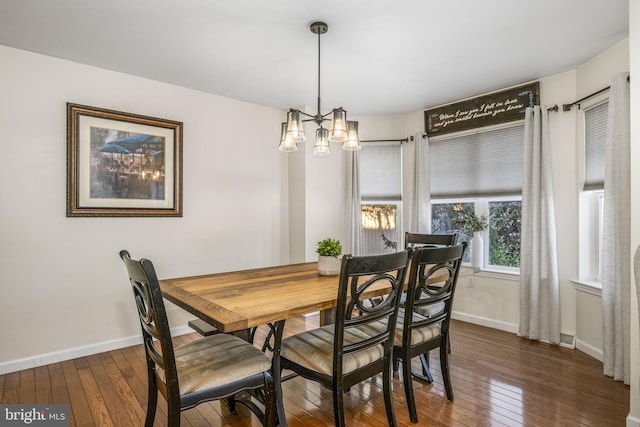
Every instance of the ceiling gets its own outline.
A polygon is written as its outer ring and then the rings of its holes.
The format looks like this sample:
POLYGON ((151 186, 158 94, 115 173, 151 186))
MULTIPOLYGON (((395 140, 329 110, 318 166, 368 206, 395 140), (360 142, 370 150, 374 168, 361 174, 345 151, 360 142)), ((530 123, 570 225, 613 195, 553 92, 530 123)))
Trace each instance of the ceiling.
POLYGON ((628 37, 628 0, 539 0, 535 1, 493 0, 225 0, 0 0, 0 44, 281 109, 317 105, 317 36, 309 31, 309 24, 318 20, 328 23, 329 31, 321 37, 321 94, 323 110, 343 106, 352 115, 408 113, 577 68, 597 54, 628 37))

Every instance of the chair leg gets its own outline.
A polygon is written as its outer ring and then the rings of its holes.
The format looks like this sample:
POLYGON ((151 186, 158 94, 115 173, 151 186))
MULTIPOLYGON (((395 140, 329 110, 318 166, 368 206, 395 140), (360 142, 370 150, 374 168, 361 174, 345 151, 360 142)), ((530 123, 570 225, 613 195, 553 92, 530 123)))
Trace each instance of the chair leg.
POLYGON ((445 387, 446 394, 449 401, 453 401, 454 400, 451 382, 448 361, 448 347, 445 343, 445 345, 441 345, 440 350, 440 361, 443 380, 445 387))
POLYGON ((277 409, 276 410, 277 401, 276 403, 277 398, 275 389, 275 385, 270 375, 265 383, 265 387, 264 392, 265 396, 265 411, 263 425, 266 427, 274 427, 276 419, 276 415, 277 409))
POLYGON ((145 427, 152 427, 154 423, 155 415, 157 407, 158 391, 155 385, 155 379, 150 376, 148 382, 148 395, 147 410, 145 422, 145 427))
POLYGON ((228 408, 230 413, 236 413, 236 402, 235 397, 236 396, 232 395, 227 398, 227 400, 228 408))
POLYGON ((345 427, 344 408, 343 394, 344 392, 341 387, 334 385, 332 392, 333 396, 334 418, 335 423, 336 427, 345 427))
POLYGON ((387 412, 388 423, 390 427, 396 427, 397 423, 396 422, 395 412, 393 403, 392 382, 392 364, 391 360, 385 361, 385 366, 383 372, 383 389, 385 404, 386 414, 387 412))
POLYGON ((399 368, 400 357, 394 354, 393 359, 393 373, 398 372, 399 368))
POLYGON ((415 399, 413 391, 413 387, 412 383, 413 379, 412 377, 411 360, 406 353, 403 358, 403 381, 408 410, 409 410, 410 418, 413 423, 417 423, 418 421, 415 399))
POLYGON ((178 407, 177 411, 175 408, 168 408, 168 413, 167 418, 168 416, 167 426, 170 427, 179 427, 180 425, 180 411, 178 407))

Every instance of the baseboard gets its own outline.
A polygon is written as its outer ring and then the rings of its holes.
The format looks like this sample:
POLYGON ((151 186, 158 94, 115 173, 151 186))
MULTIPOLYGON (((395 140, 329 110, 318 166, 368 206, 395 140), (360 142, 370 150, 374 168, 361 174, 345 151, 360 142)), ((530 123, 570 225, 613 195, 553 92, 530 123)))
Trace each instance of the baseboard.
POLYGON ((578 339, 576 341, 576 349, 577 349, 601 362, 603 361, 603 350, 595 347, 584 342, 578 339))
POLYGON ((630 415, 628 415, 626 421, 626 427, 640 427, 640 418, 634 417, 630 415))
POLYGON ((518 330, 518 325, 487 318, 468 314, 455 311, 453 311, 451 315, 453 319, 464 321, 470 323, 488 327, 512 333, 517 334, 518 330))
MULTIPOLYGON (((141 335, 135 336, 127 337, 79 347, 44 354, 0 363, 0 375, 60 362, 127 347, 143 343, 141 335)), ((185 325, 171 329, 172 337, 194 332, 192 329, 185 325)))

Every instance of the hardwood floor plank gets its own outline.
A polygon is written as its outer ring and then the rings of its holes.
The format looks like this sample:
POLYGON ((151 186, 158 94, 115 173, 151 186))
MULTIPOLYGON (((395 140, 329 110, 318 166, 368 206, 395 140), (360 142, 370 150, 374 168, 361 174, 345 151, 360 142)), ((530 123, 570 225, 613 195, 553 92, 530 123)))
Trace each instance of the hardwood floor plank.
POLYGON ((19 395, 19 402, 28 403, 35 403, 35 380, 34 369, 27 369, 20 372, 19 395))
POLYGON ((55 363, 47 366, 49 375, 49 379, 51 386, 51 402, 55 404, 69 404, 70 406, 69 421, 70 427, 75 427, 76 423, 72 413, 73 408, 71 408, 71 400, 69 396, 67 383, 66 383, 61 363, 55 363))
POLYGON ((117 425, 122 425, 120 419, 123 422, 129 422, 133 425, 144 425, 146 412, 146 408, 139 404, 133 392, 109 353, 103 353, 89 359, 95 376, 98 383, 103 384, 102 375, 106 376, 113 386, 113 388, 103 387, 101 390, 103 394, 107 392, 114 394, 108 399, 106 399, 107 403, 113 400, 112 405, 108 405, 111 415, 117 425), (118 414, 114 416, 114 411, 118 414))
POLYGON ((89 406, 89 402, 82 386, 74 360, 70 360, 61 363, 71 405, 71 414, 75 423, 79 427, 84 427, 97 426, 93 419, 93 416, 89 406))
POLYGON ((14 404, 21 403, 19 398, 20 388, 20 372, 15 372, 4 375, 5 378, 4 391, 2 399, 2 403, 7 404, 14 404))
POLYGON ((75 360, 77 372, 83 389, 86 396, 93 419, 98 426, 110 427, 123 425, 127 424, 116 424, 110 415, 105 401, 105 397, 101 392, 101 388, 107 388, 111 386, 108 382, 99 386, 89 365, 87 358, 80 358, 75 360))
POLYGON ((35 403, 42 404, 51 403, 52 401, 51 381, 48 366, 42 366, 34 369, 35 383, 36 392, 35 395, 35 403))

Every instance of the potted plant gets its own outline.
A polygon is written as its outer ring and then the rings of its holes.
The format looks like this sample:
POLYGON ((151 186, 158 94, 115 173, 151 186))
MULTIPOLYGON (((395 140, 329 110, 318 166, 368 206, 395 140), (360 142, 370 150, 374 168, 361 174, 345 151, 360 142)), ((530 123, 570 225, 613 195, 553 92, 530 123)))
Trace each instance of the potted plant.
POLYGON ((462 211, 456 218, 456 222, 462 226, 463 233, 471 237, 471 263, 473 267, 482 268, 483 266, 483 239, 479 233, 488 227, 487 218, 485 215, 478 216, 473 212, 466 212, 462 211))
POLYGON ((318 253, 318 274, 324 276, 337 275, 340 273, 341 263, 340 257, 342 254, 342 246, 339 240, 331 238, 325 238, 317 243, 316 253, 318 253))

